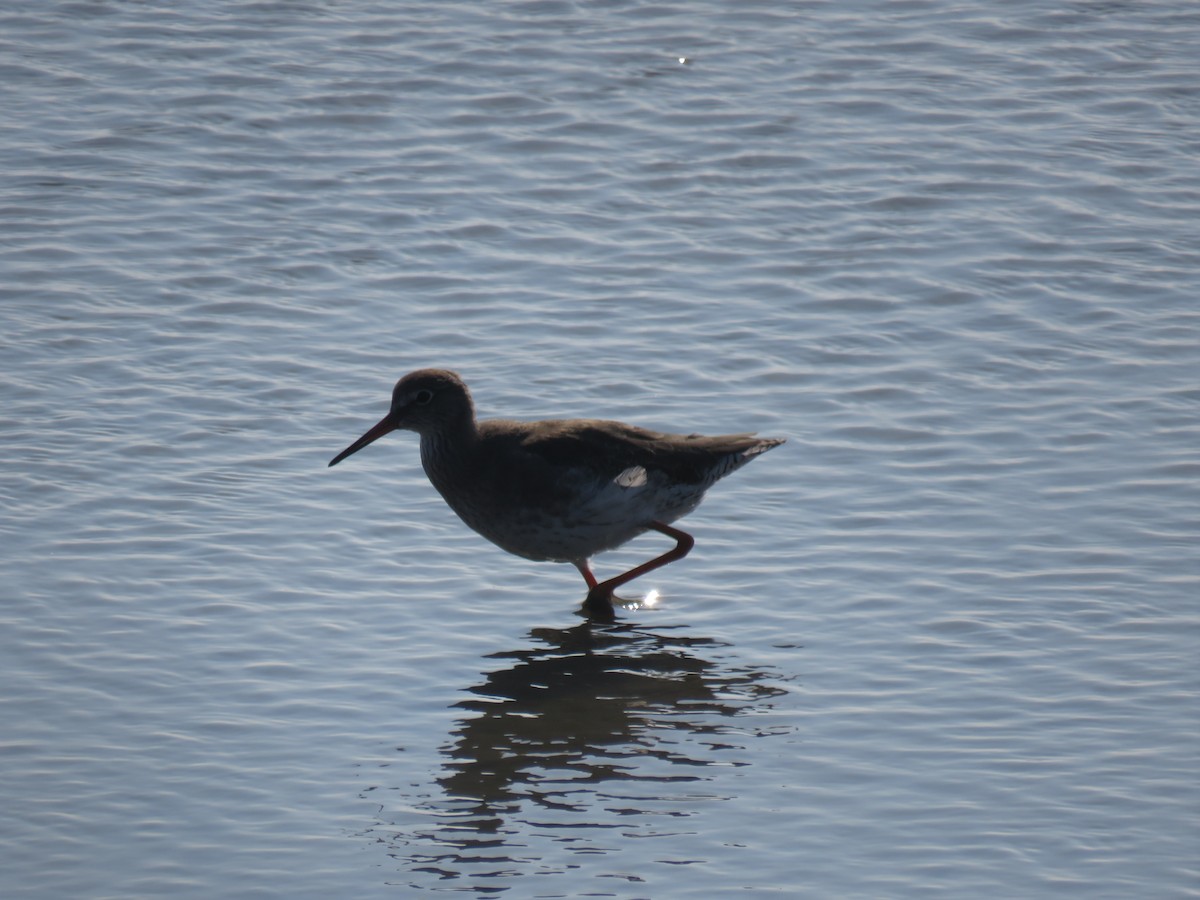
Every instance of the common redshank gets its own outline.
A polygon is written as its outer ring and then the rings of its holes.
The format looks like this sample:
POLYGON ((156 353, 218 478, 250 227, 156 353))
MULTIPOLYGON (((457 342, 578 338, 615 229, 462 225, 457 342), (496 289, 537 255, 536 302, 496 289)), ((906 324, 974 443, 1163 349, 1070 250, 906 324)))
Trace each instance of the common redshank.
POLYGON ((670 524, 697 508, 710 485, 784 440, 744 434, 714 436, 666 434, 614 421, 586 419, 547 420, 528 422, 500 419, 477 422, 471 395, 459 375, 449 370, 419 369, 396 382, 388 415, 330 461, 330 467, 395 429, 419 433, 421 462, 429 479, 448 504, 470 528, 508 552, 531 560, 570 562, 581 572, 589 588, 584 608, 593 617, 612 618, 614 590, 637 577, 687 555, 694 543, 692 536, 670 524), (677 541, 673 549, 613 578, 598 582, 589 565, 592 555, 615 548, 652 529, 677 541))

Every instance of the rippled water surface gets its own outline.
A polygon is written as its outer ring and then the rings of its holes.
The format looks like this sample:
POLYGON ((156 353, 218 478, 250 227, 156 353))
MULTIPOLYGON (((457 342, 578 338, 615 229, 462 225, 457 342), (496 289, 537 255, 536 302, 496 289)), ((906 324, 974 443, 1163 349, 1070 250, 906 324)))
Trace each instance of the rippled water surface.
MULTIPOLYGON (((479 897, 1179 897, 1200 895, 1200 621, 1200 86, 1200 7, 1188 2, 507 3, 240 3, 16 2, 0 10, 0 327, 0 547, 0 891, 6 898, 479 897), (383 413, 395 378, 425 364, 462 371, 484 416, 617 418, 676 432, 756 430, 790 440, 721 483, 688 522, 697 550, 633 585, 661 596, 604 627, 577 615, 584 587, 574 569, 511 558, 463 527, 423 478, 412 434, 393 435, 331 470, 325 463, 383 413)), ((603 576, 663 550, 651 535, 597 561, 603 576)))

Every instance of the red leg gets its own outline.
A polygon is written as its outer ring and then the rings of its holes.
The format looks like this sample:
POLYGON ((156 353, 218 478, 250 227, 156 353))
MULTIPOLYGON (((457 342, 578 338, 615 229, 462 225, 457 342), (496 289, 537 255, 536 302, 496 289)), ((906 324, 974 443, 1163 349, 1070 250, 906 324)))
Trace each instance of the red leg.
MULTIPOLYGON (((694 545, 694 539, 690 534, 656 521, 650 523, 650 527, 677 540, 676 546, 664 554, 623 573, 598 584, 594 583, 594 577, 589 580, 589 593, 584 605, 590 612, 612 614, 612 597, 615 589, 655 569, 682 558, 688 554, 694 545)), ((585 580, 590 574, 589 570, 585 575, 585 580)))
POLYGON ((582 561, 574 561, 574 564, 583 576, 589 588, 589 590, 597 586, 597 581, 590 569, 587 560, 582 561))

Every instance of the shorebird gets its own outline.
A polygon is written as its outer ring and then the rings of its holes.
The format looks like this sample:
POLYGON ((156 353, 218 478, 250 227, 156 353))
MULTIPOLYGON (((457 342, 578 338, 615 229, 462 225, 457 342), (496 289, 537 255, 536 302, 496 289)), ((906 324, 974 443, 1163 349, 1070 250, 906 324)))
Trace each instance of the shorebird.
POLYGON ((745 434, 711 436, 659 433, 612 420, 564 419, 526 422, 503 419, 477 421, 471 395, 459 375, 449 370, 421 369, 404 376, 394 386, 389 413, 328 463, 330 467, 396 429, 415 431, 420 437, 420 456, 426 475, 448 504, 470 528, 508 552, 530 560, 572 562, 587 582, 586 613, 601 618, 613 617, 613 590, 638 577, 687 555, 695 540, 671 524, 695 509, 713 483, 784 440, 745 434), (677 541, 674 549, 614 577, 599 582, 590 568, 591 556, 617 547, 652 529, 677 541))

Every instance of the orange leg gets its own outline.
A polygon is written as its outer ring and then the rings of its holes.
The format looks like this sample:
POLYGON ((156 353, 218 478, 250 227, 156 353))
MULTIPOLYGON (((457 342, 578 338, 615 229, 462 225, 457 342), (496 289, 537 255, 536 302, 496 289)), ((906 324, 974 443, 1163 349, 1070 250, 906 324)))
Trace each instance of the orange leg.
POLYGON ((688 554, 694 545, 694 538, 689 534, 662 523, 655 521, 650 523, 650 527, 677 540, 676 546, 662 555, 603 582, 598 583, 585 562, 576 564, 588 584, 589 592, 584 604, 589 613, 611 618, 613 611, 612 599, 615 589, 655 569, 682 558, 688 554))

